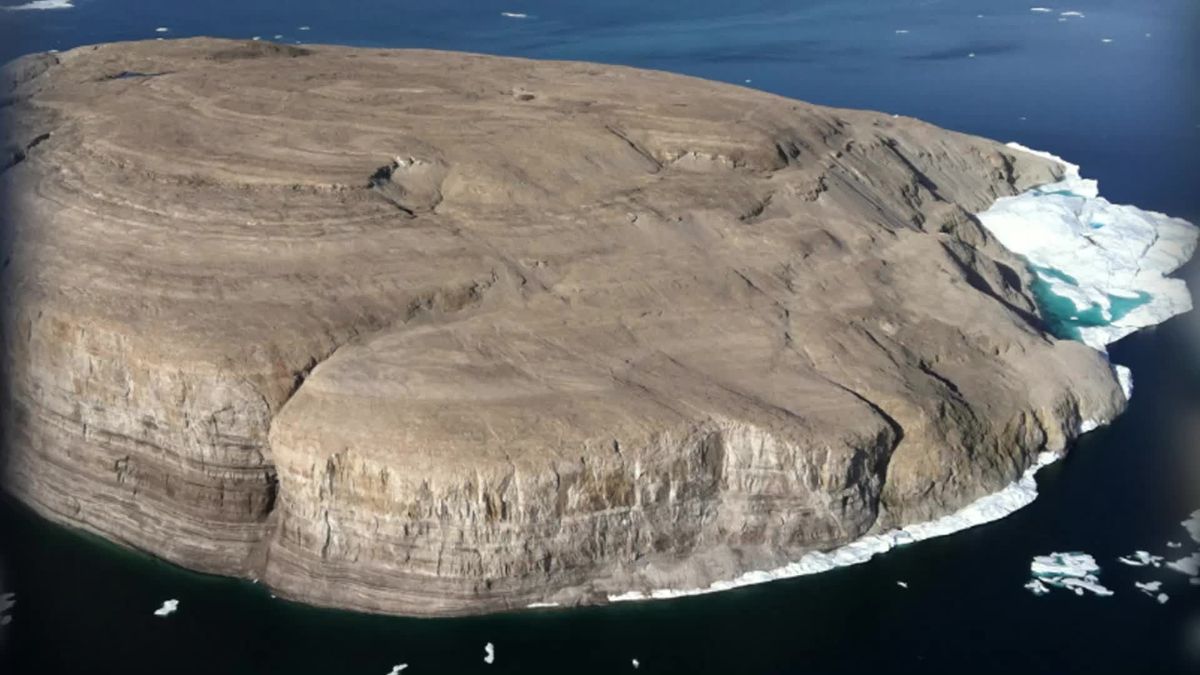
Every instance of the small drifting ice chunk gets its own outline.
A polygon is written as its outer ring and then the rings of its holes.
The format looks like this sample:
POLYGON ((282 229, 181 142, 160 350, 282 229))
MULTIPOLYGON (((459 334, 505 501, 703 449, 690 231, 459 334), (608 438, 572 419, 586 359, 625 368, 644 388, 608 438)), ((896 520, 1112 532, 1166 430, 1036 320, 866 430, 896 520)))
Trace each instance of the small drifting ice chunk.
POLYGON ((640 668, 640 663, 638 659, 634 657, 631 661, 631 664, 634 669, 636 669, 640 668))
POLYGON ((1052 13, 1053 9, 1045 7, 1039 7, 1031 7, 1030 10, 1031 12, 1042 13, 1052 13))
POLYGON ((528 18, 528 14, 524 13, 514 12, 501 12, 501 16, 506 18, 517 19, 524 19, 528 18))
POLYGON ((298 27, 299 32, 300 31, 310 31, 311 27, 306 25, 298 27))
POLYGON ((1134 586, 1140 591, 1149 596, 1152 596, 1159 591, 1162 585, 1162 581, 1152 581, 1150 582, 1134 582, 1134 586))
POLYGON ((1106 44, 1114 42, 1112 38, 1102 38, 1101 42, 1106 44))
POLYGON ((165 33, 169 31, 169 28, 165 27, 157 27, 154 32, 161 33, 165 33))
POLYGON ((283 35, 281 34, 277 34, 273 36, 274 41, 275 40, 279 40, 283 38, 283 35))
POLYGON ((909 587, 907 582, 901 581, 897 581, 896 583, 898 587, 906 589, 909 587))
POLYGON ((494 663, 495 657, 495 649, 493 643, 487 642, 484 648, 485 652, 484 660, 485 664, 490 664, 494 663))
POLYGON ((165 601, 159 609, 155 610, 154 615, 160 617, 166 617, 176 612, 180 601, 173 599, 169 600, 165 601))
POLYGON ((1086 16, 1082 12, 1076 11, 1065 11, 1060 14, 1060 16, 1065 17, 1083 18, 1086 16))
POLYGON ((976 54, 972 52, 968 54, 968 58, 975 58, 976 56, 976 54))
POLYGON ((12 617, 9 612, 16 605, 15 593, 9 592, 0 594, 0 627, 8 625, 12 621, 12 617))
POLYGON ((1174 549, 1178 549, 1182 547, 1182 545, 1180 542, 1168 541, 1166 544, 1167 548, 1174 549))
POLYGON ((0 10, 9 11, 43 10, 66 9, 70 9, 74 7, 71 0, 35 0, 26 4, 4 7, 0 7, 0 10))
POLYGON ((1040 580, 1034 579, 1023 586, 1032 592, 1036 596, 1044 595, 1050 592, 1050 589, 1044 584, 1040 580))
POLYGON ((1195 577, 1200 576, 1200 553, 1199 553, 1165 564, 1168 568, 1191 577, 1195 577))
POLYGON ((1159 593, 1156 597, 1157 602, 1160 604, 1165 604, 1169 600, 1169 596, 1165 593, 1159 593))
POLYGON ((907 29, 898 29, 894 31, 894 33, 900 35, 908 34, 911 32, 907 29))
POLYGON ((1123 564, 1138 567, 1143 567, 1149 565, 1155 567, 1161 567, 1163 561, 1163 557, 1153 555, 1146 551, 1138 550, 1131 555, 1119 557, 1117 560, 1123 564))
POLYGON ((408 668, 408 664, 399 664, 393 666, 392 670, 387 675, 397 675, 408 668))

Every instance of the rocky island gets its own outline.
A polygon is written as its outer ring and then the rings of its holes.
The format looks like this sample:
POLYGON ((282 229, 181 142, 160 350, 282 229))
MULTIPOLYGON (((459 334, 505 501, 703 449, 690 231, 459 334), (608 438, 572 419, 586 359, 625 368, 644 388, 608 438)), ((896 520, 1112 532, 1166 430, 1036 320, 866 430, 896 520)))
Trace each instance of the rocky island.
POLYGON ((197 570, 257 579, 285 598, 364 611, 417 615, 476 614, 544 603, 579 604, 652 589, 701 587, 958 509, 1016 480, 1043 451, 1062 452, 1083 426, 1118 415, 1126 400, 1103 353, 1048 334, 1025 262, 1001 246, 974 216, 1004 197, 1064 178, 1061 163, 903 117, 815 106, 744 88, 629 68, 412 50, 370 50, 197 39, 104 45, 21 58, 2 77, 4 265, 3 271, 4 489, 45 516, 197 570))

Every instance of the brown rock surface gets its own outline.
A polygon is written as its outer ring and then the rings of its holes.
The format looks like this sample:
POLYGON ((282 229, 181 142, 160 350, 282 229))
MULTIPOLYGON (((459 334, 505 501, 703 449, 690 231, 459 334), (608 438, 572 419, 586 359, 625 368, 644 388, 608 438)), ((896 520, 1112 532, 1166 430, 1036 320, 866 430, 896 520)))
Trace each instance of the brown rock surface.
POLYGON ((484 612, 544 601, 584 602, 629 589, 696 586, 773 565, 886 528, 947 513, 1015 479, 1040 449, 1064 449, 1083 418, 1110 419, 1124 401, 1103 358, 1080 344, 1055 341, 1041 331, 1022 265, 985 234, 972 217, 995 199, 1058 177, 1058 167, 985 140, 878 113, 823 108, 746 89, 667 74, 580 63, 539 62, 452 53, 291 47, 200 39, 108 45, 22 59, 5 70, 5 230, 4 309, 6 489, 44 514, 199 570, 260 578, 285 597, 363 610, 426 615, 484 612))

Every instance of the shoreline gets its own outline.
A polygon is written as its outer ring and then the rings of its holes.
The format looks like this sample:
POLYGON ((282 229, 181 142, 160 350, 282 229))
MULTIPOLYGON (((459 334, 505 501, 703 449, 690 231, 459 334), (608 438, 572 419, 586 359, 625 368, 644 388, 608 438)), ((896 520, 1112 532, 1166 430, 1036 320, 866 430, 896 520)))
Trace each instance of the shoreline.
MULTIPOLYGON (((1038 495, 1036 475, 1040 469, 1061 459, 1064 454, 1042 451, 1018 480, 951 513, 935 520, 912 524, 880 534, 868 535, 830 551, 817 551, 806 554, 797 561, 773 569, 747 572, 729 580, 715 582, 704 588, 688 589, 656 589, 648 592, 632 591, 607 596, 608 602, 626 602, 695 596, 829 571, 863 563, 894 548, 929 539, 949 535, 1002 519, 1032 503, 1038 495)), ((1080 167, 1050 153, 1034 150, 1016 143, 1007 143, 1008 148, 1058 162, 1064 167, 1064 178, 1058 182, 1034 188, 1014 197, 1001 198, 986 211, 978 215, 986 228, 1014 253, 1025 256, 1025 252, 1013 248, 1008 241, 1021 241, 1011 236, 1001 236, 988 225, 989 214, 1019 201, 1055 197, 1074 201, 1083 200, 1079 212, 1088 206, 1113 207, 1127 216, 1174 228, 1171 256, 1165 260, 1154 260, 1158 264, 1149 272, 1161 274, 1167 292, 1183 290, 1183 303, 1176 297, 1157 313, 1130 313, 1120 318, 1134 318, 1123 325, 1096 326, 1082 329, 1076 339, 1107 355, 1106 346, 1136 331, 1156 325, 1191 309, 1190 296, 1183 281, 1165 276, 1187 263, 1195 249, 1197 228, 1183 220, 1129 206, 1116 206, 1100 197, 1097 181, 1080 177, 1080 167), (1137 316, 1142 316, 1144 323, 1136 324, 1137 316), (1191 234, 1190 246, 1187 241, 1189 230, 1191 234)), ((1113 364, 1114 373, 1127 400, 1132 397, 1134 385, 1131 369, 1123 365, 1113 364)), ((1076 438, 1113 421, 1088 419, 1082 422, 1076 438)), ((1038 266, 1031 262, 1031 273, 1044 284, 1062 280, 1039 271, 1038 266)), ((1138 262, 1148 258, 1160 240, 1156 238, 1142 250, 1138 262)), ((526 608, 557 607, 557 603, 533 603, 526 608)), ((1033 219, 1025 218, 1020 222, 1027 224, 1033 219)), ((1060 207, 1056 198, 1050 205, 1060 207)), ((1144 270, 1139 266, 1136 276, 1144 270)))

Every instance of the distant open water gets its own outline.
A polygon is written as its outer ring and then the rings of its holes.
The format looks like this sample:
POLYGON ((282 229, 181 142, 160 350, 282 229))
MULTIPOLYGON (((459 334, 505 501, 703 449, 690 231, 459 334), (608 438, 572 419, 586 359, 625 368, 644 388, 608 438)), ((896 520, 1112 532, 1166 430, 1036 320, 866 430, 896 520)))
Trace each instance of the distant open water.
MULTIPOLYGON (((1200 322, 1188 315, 1114 345, 1113 360, 1133 367, 1137 388, 1130 410, 1112 426, 1086 435, 1066 460, 1039 473, 1039 500, 999 523, 893 551, 859 567, 702 597, 670 601, 448 620, 382 618, 309 608, 273 599, 253 583, 201 576, 39 520, 17 505, 0 505, 0 590, 18 594, 0 645, 0 673, 344 673, 382 675, 404 662, 408 673, 1089 673, 1200 673, 1200 589, 1175 572, 1120 566, 1114 559, 1140 548, 1175 559, 1189 551, 1165 549, 1165 541, 1189 541, 1178 522, 1200 505, 1195 479, 1200 461, 1200 322), (1031 556, 1072 549, 1094 554, 1113 598, 1079 597, 1059 591, 1038 599, 1025 590, 1031 556), (1133 581, 1162 580, 1170 599, 1164 606, 1134 590, 1133 581), (179 612, 165 620, 152 614, 167 597, 180 599, 179 612), (496 645, 495 664, 482 662, 486 642, 496 645)), ((578 1, 410 3, 399 0, 361 0, 357 2, 50 0, 73 8, 0 11, 0 61, 25 53, 106 41, 204 35, 375 46, 455 49, 538 58, 578 59, 656 68, 730 82, 827 105, 868 108, 918 117, 949 128, 1051 151, 1081 165, 1109 199, 1200 221, 1200 1, 1086 0, 1031 13, 1029 2, 963 0, 683 2, 578 1)))

